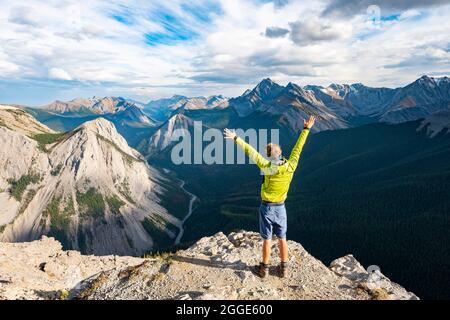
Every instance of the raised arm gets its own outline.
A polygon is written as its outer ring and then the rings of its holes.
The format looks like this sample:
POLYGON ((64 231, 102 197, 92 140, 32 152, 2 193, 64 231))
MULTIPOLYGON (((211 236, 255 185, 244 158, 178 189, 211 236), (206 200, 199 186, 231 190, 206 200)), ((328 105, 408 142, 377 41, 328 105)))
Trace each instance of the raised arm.
POLYGON ((265 168, 269 166, 270 166, 270 161, 266 159, 259 153, 249 144, 247 143, 242 139, 238 137, 234 131, 228 129, 224 129, 224 135, 225 139, 229 139, 234 140, 236 144, 242 148, 243 150, 256 165, 261 169, 265 168))
POLYGON ((306 141, 310 131, 315 122, 315 117, 311 116, 308 120, 304 120, 304 128, 301 133, 294 147, 288 160, 288 161, 290 165, 291 169, 295 171, 298 165, 299 159, 304 145, 306 141))

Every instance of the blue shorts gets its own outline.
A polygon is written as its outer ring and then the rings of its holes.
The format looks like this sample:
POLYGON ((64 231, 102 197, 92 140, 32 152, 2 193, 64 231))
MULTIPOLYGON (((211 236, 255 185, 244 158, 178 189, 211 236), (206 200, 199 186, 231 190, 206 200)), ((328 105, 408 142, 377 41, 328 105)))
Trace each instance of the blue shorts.
POLYGON ((264 240, 271 240, 274 234, 281 239, 285 239, 287 231, 287 218, 286 209, 284 204, 278 205, 270 205, 262 203, 259 210, 260 232, 261 235, 264 240))

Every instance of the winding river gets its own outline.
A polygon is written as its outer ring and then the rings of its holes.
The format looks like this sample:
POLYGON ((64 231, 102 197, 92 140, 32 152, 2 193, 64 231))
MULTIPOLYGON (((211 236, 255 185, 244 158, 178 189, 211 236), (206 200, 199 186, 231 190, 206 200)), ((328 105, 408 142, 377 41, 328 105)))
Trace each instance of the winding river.
POLYGON ((179 244, 184 234, 184 225, 185 223, 193 213, 193 205, 196 200, 197 200, 197 196, 191 193, 184 188, 185 184, 184 180, 179 179, 180 183, 180 188, 182 188, 190 197, 189 207, 187 215, 184 217, 179 226, 179 230, 180 230, 175 240, 174 244, 177 245, 179 244))

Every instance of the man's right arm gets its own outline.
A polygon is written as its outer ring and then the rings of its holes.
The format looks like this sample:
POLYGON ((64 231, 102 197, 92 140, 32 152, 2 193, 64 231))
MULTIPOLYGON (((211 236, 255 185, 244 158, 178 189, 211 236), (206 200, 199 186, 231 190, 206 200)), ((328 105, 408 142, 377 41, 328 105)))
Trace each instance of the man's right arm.
POLYGON ((249 144, 247 143, 242 139, 237 136, 234 139, 235 143, 243 149, 243 150, 256 165, 261 169, 267 167, 270 163, 270 161, 269 161, 263 157, 260 153, 249 144))
POLYGON ((248 155, 251 160, 256 163, 259 168, 262 169, 270 166, 270 162, 266 159, 254 149, 251 145, 247 144, 244 140, 238 137, 234 131, 226 128, 224 130, 224 135, 225 139, 234 140, 234 141, 238 146, 242 148, 244 152, 248 155))

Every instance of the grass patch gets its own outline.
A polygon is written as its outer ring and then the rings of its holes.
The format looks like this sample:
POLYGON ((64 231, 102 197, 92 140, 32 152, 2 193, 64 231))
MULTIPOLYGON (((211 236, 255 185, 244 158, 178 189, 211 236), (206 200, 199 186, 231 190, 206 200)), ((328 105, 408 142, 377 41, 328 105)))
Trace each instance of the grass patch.
POLYGON ((145 218, 142 222, 141 220, 142 225, 148 234, 150 235, 154 242, 156 247, 161 248, 165 248, 173 244, 173 239, 171 239, 169 235, 163 230, 156 226, 154 222, 152 222, 149 218, 145 218))
POLYGON ((66 300, 69 296, 70 292, 64 289, 58 292, 58 300, 66 300))
POLYGON ((18 180, 9 179, 7 182, 11 184, 11 188, 10 192, 12 197, 14 197, 17 201, 21 201, 22 199, 23 194, 28 186, 28 185, 33 184, 39 182, 41 178, 39 174, 29 173, 29 174, 21 176, 18 180))
POLYGON ((77 202, 80 208, 80 210, 83 215, 88 215, 97 218, 104 217, 105 207, 105 202, 102 195, 94 188, 92 187, 85 193, 76 192, 77 202))
POLYGON ((174 255, 176 253, 175 249, 174 251, 151 251, 146 253, 143 257, 146 259, 153 259, 167 261, 171 261, 171 259, 174 255))
POLYGON ((175 235, 178 234, 179 230, 180 229, 176 226, 172 224, 167 221, 162 217, 158 215, 156 215, 151 218, 155 221, 155 223, 161 226, 163 226, 174 233, 175 235))
POLYGON ((135 202, 131 195, 131 193, 128 180, 126 179, 119 185, 118 190, 121 195, 125 197, 127 201, 133 204, 135 204, 135 202))
POLYGON ((71 216, 75 215, 75 211, 74 202, 71 196, 70 198, 66 204, 66 205, 63 212, 67 216, 71 216))
POLYGON ((34 190, 30 190, 26 195, 22 204, 20 208, 17 216, 21 215, 26 209, 30 203, 33 199, 37 192, 37 191, 33 189, 34 190))
POLYGON ((0 126, 2 126, 8 129, 9 129, 9 128, 1 118, 0 121, 0 126))
POLYGON ((106 201, 109 207, 109 208, 113 214, 120 214, 120 208, 125 205, 125 203, 115 195, 108 197, 106 197, 106 201))
POLYGON ((76 298, 78 300, 86 300, 90 297, 109 279, 107 274, 105 273, 100 273, 100 275, 92 281, 90 285, 80 293, 78 295, 76 298))
POLYGON ((38 142, 38 147, 41 151, 46 152, 50 151, 46 148, 46 145, 55 143, 56 142, 60 141, 60 139, 64 137, 65 133, 54 133, 56 134, 50 133, 46 133, 42 134, 37 134, 30 137, 38 142))
POLYGON ((70 246, 70 242, 67 235, 71 220, 70 217, 69 212, 66 208, 61 212, 61 197, 54 197, 52 199, 43 213, 43 216, 46 217, 50 216, 50 230, 47 236, 53 237, 59 241, 60 241, 64 249, 68 249, 70 246))

